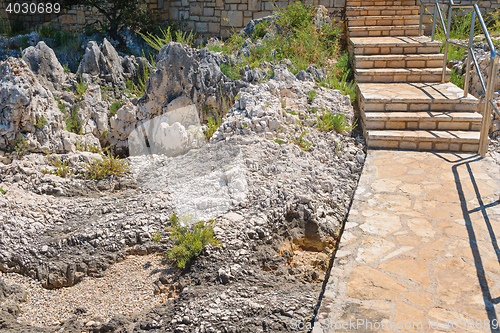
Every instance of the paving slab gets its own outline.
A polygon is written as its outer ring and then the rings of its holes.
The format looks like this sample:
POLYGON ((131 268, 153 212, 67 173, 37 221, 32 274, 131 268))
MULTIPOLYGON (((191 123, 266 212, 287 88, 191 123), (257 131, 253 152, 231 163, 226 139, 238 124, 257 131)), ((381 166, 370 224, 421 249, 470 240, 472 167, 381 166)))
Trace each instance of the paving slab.
POLYGON ((468 154, 375 150, 370 150, 341 239, 318 312, 313 333, 348 332, 498 332, 500 301, 500 250, 497 239, 500 235, 500 169, 491 158, 481 159, 478 155, 468 154))

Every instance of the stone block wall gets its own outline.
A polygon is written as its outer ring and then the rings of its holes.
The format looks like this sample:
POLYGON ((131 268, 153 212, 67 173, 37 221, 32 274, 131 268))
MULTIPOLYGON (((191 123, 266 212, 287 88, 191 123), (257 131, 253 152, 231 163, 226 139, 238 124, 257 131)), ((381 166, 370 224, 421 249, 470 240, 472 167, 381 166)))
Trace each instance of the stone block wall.
MULTIPOLYGON (((57 14, 20 14, 9 13, 5 10, 10 3, 43 3, 43 1, 25 0, 0 0, 0 20, 3 20, 7 22, 18 21, 22 22, 25 29, 33 29, 38 26, 51 22, 53 23, 54 28, 69 31, 77 31, 81 32, 85 26, 99 20, 103 22, 104 16, 98 12, 96 8, 81 6, 73 8, 69 10, 63 9, 57 14)), ((146 0, 146 6, 152 10, 158 10, 158 5, 161 0, 146 0)), ((169 17, 167 12, 161 17, 165 20, 169 17)))
MULTIPOLYGON (((146 0, 148 8, 159 13, 162 20, 182 23, 185 30, 192 30, 204 36, 217 36, 228 37, 233 29, 239 30, 245 27, 249 21, 270 15, 274 6, 281 7, 288 6, 293 0, 280 1, 256 0, 146 0)), ((5 11, 9 2, 36 2, 32 0, 22 1, 18 0, 0 0, 0 19, 13 21, 14 20, 22 21, 25 29, 32 29, 52 21, 54 28, 73 31, 81 31, 86 25, 104 18, 95 8, 81 7, 68 10, 63 10, 58 14, 10 14, 5 11)), ((345 6, 345 0, 304 0, 306 4, 323 5, 335 16, 340 16, 340 12, 345 6)))
MULTIPOLYGON (((281 8, 287 6, 295 1, 283 1, 247 0, 207 0, 203 1, 195 0, 175 0, 167 3, 169 15, 169 20, 185 22, 187 30, 194 30, 199 33, 205 35, 218 35, 224 37, 230 36, 232 29, 239 30, 245 27, 250 20, 264 17, 270 15, 275 6, 281 8)), ((331 14, 338 16, 340 12, 345 6, 345 0, 309 0, 304 3, 319 5, 323 5, 328 9, 331 14)))

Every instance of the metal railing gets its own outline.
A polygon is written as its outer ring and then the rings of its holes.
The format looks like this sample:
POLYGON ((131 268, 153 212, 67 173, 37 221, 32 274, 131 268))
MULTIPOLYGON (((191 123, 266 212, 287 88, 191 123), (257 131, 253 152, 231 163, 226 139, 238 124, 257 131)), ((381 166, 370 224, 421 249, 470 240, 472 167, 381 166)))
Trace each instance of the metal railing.
POLYGON ((445 80, 449 44, 462 48, 467 49, 466 74, 464 88, 464 97, 468 96, 470 76, 471 58, 475 67, 482 87, 485 94, 485 99, 478 153, 484 158, 488 147, 488 134, 491 121, 491 113, 493 109, 500 118, 500 111, 495 104, 493 100, 494 89, 496 84, 496 75, 498 66, 499 58, 477 3, 468 2, 463 4, 450 0, 443 2, 436 0, 428 2, 421 0, 420 16, 419 35, 422 35, 422 27, 424 11, 424 6, 434 6, 434 17, 432 23, 432 40, 434 40, 438 18, 446 37, 445 42, 442 81, 444 84, 445 80), (457 8, 468 9, 472 9, 472 13, 469 40, 469 45, 464 45, 451 40, 450 35, 452 16, 452 10, 457 8), (472 47, 473 46, 474 32, 476 17, 477 17, 490 49, 491 57, 487 83, 485 82, 472 47), (448 15, 446 25, 440 5, 448 5, 448 15))

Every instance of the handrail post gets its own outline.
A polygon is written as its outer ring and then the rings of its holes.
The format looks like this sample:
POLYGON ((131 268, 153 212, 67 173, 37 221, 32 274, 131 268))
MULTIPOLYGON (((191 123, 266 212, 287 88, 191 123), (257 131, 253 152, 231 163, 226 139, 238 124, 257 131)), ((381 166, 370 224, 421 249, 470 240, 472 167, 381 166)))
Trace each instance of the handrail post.
POLYGON ((420 1, 421 5, 420 6, 420 13, 419 30, 419 36, 422 36, 422 31, 423 17, 424 5, 422 1, 420 1))
POLYGON ((474 37, 475 19, 476 15, 475 11, 472 12, 471 23, 469 45, 466 64, 466 74, 464 88, 464 97, 468 96, 469 87, 470 75, 470 71, 472 52, 473 41, 474 37))
POLYGON ((448 12, 448 18, 446 36, 444 54, 443 66, 442 77, 442 83, 445 83, 446 79, 447 58, 448 58, 449 39, 451 27, 452 11, 452 7, 453 6, 449 5, 448 12))
POLYGON ((489 129, 491 121, 491 107, 490 101, 492 97, 496 81, 497 67, 497 61, 498 57, 496 55, 491 59, 490 64, 488 81, 487 90, 485 93, 484 107, 482 123, 480 138, 479 147, 479 153, 482 158, 484 158, 486 154, 488 147, 488 139, 489 129))
POLYGON ((436 26, 437 14, 437 6, 439 5, 438 0, 435 1, 434 10, 434 14, 432 30, 432 36, 431 41, 434 41, 435 35, 436 26))

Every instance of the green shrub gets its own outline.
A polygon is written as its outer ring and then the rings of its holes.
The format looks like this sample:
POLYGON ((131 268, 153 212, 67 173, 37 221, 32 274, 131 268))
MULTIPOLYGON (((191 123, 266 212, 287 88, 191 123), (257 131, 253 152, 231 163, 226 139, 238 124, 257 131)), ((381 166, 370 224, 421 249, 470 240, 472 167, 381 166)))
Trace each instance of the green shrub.
POLYGON ((218 114, 217 111, 215 116, 211 116, 207 118, 207 129, 204 135, 207 141, 208 140, 209 140, 220 126, 221 124, 221 116, 220 118, 218 114))
POLYGON ((264 21, 259 23, 254 27, 254 31, 252 35, 252 36, 255 39, 261 38, 265 36, 267 28, 270 26, 270 22, 266 21, 264 21))
POLYGON ((67 131, 75 133, 81 135, 82 133, 82 126, 78 118, 79 105, 76 105, 71 111, 69 115, 65 115, 64 119, 65 121, 67 131))
POLYGON ((118 112, 117 111, 121 106, 121 102, 119 101, 115 101, 111 104, 110 108, 110 112, 113 116, 114 115, 118 112))
POLYGON ((6 191, 1 187, 0 188, 0 194, 5 195, 6 191))
POLYGON ((305 151, 311 150, 310 149, 312 144, 305 140, 304 139, 303 137, 308 133, 308 130, 304 130, 298 137, 294 137, 291 135, 290 134, 291 140, 291 141, 295 143, 299 148, 305 151))
POLYGON ((462 89, 464 88, 465 81, 465 77, 463 76, 458 75, 455 71, 456 70, 452 70, 450 80, 450 82, 454 84, 462 89))
POLYGON ((159 28, 161 35, 156 35, 149 32, 145 34, 139 33, 139 34, 149 46, 158 51, 165 45, 169 44, 170 42, 175 41, 185 45, 193 46, 194 36, 192 31, 188 32, 184 32, 179 29, 172 34, 170 25, 166 30, 159 28))
POLYGON ((81 151, 87 151, 93 153, 101 153, 101 148, 97 145, 88 144, 87 142, 83 142, 83 144, 81 141, 77 140, 75 144, 76 150, 81 151))
MULTIPOLYGON (((165 254, 166 258, 176 261, 177 266, 183 270, 189 262, 200 254, 206 245, 210 244, 215 246, 219 245, 219 241, 215 238, 213 229, 215 224, 215 220, 211 220, 208 222, 200 221, 189 226, 192 219, 191 217, 184 217, 180 220, 174 212, 170 217, 171 228, 165 228, 169 234, 168 237, 173 243, 172 249, 165 254)), ((161 238, 158 233, 153 238, 154 241, 159 241, 161 238)))
POLYGON ((222 63, 224 64, 221 64, 220 68, 223 74, 234 80, 239 80, 241 79, 241 75, 239 73, 239 69, 230 65, 226 64, 222 63))
POLYGON ((58 108, 59 106, 60 111, 64 113, 66 109, 66 106, 64 104, 60 103, 58 103, 58 108))
POLYGON ((317 94, 315 90, 311 90, 307 92, 308 100, 309 103, 311 103, 314 99, 317 94))
POLYGON ((45 169, 41 172, 45 174, 50 173, 58 176, 64 178, 70 173, 69 162, 69 161, 64 162, 60 161, 58 157, 56 156, 48 156, 50 155, 46 156, 46 160, 53 166, 57 169, 53 171, 49 171, 45 169))
POLYGON ((43 115, 42 115, 38 121, 34 121, 36 122, 34 124, 37 129, 39 129, 46 125, 47 123, 47 122, 43 115))
POLYGON ((321 116, 317 116, 317 121, 316 123, 320 131, 329 131, 333 130, 340 133, 347 132, 355 128, 357 124, 357 119, 351 126, 344 113, 333 113, 329 111, 324 111, 323 109, 323 113, 321 116))
POLYGON ((14 149, 17 153, 19 157, 22 157, 28 154, 29 150, 28 144, 26 139, 24 136, 20 136, 20 139, 16 140, 14 149))
POLYGON ((77 90, 77 98, 81 99, 83 95, 86 91, 88 86, 84 81, 80 75, 80 78, 76 88, 77 90))
POLYGON ((101 153, 101 158, 95 158, 93 162, 88 162, 84 165, 87 170, 84 174, 85 177, 91 179, 96 180, 100 180, 104 179, 109 176, 113 175, 119 177, 130 171, 128 162, 126 160, 122 160, 117 157, 112 156, 112 154, 108 151, 107 155, 101 153))

